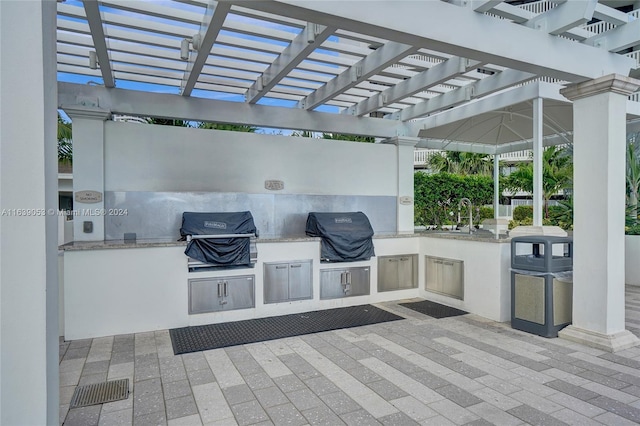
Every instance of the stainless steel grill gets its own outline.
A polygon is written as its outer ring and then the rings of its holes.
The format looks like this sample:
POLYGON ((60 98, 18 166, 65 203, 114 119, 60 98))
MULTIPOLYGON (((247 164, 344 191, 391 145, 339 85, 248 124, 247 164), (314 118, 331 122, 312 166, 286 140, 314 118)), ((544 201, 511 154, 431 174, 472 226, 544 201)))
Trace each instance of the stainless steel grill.
MULTIPOLYGON (((257 238, 255 234, 226 234, 220 235, 210 234, 208 235, 191 235, 187 236, 187 242, 188 242, 194 239, 209 239, 213 240, 217 239, 240 238, 250 238, 250 243, 249 248, 250 264, 246 265, 253 267, 257 260, 257 249, 256 240, 257 238)), ((207 263, 188 257, 188 266, 189 272, 201 271, 212 268, 228 267, 228 265, 207 263)))
POLYGON ((257 259, 257 249, 256 245, 257 231, 254 224, 253 217, 249 211, 240 212, 183 212, 182 225, 180 231, 181 235, 187 242, 186 250, 188 269, 191 272, 209 269, 248 267, 253 267, 257 259))

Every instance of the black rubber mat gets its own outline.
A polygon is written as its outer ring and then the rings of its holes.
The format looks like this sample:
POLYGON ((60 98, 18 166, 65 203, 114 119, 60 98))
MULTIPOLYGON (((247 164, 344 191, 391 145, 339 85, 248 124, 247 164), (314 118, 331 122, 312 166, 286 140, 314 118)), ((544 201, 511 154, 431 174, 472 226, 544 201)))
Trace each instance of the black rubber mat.
POLYGON ((175 355, 251 343, 320 332, 399 320, 404 318, 370 305, 362 305, 351 307, 339 308, 273 317, 216 324, 171 329, 170 334, 175 355))
POLYGON ((467 314, 468 312, 430 301, 424 299, 424 301, 405 303, 399 305, 413 310, 421 313, 438 319, 443 318, 457 316, 467 314))

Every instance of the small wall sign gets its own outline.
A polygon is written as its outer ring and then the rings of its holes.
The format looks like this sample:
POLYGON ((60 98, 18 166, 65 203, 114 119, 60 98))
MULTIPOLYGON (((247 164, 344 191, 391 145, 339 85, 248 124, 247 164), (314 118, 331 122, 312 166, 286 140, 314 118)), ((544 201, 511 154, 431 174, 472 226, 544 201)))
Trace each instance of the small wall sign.
POLYGON ((86 204, 97 203, 101 202, 103 198, 102 193, 98 191, 88 190, 79 191, 75 192, 74 198, 76 202, 84 203, 86 204))
POLYGON ((280 180, 265 180, 265 189, 270 190, 280 190, 284 189, 284 182, 280 180))
POLYGON ((403 196, 399 197, 399 203, 402 205, 409 205, 413 204, 413 197, 409 196, 403 196))

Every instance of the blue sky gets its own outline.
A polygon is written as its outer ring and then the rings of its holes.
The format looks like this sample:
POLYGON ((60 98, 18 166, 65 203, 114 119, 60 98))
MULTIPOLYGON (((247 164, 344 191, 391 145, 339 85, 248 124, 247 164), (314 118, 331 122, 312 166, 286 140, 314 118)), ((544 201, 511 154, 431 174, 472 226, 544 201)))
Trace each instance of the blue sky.
MULTIPOLYGON (((117 88, 163 93, 179 94, 179 87, 136 82, 117 79, 116 84, 117 88)), ((216 99, 234 102, 245 102, 244 96, 237 94, 194 89, 192 96, 206 98, 216 99)), ((102 78, 98 77, 59 72, 58 81, 82 84, 103 84, 102 78)), ((146 16, 118 9, 102 7, 102 11, 116 14, 127 15, 151 21, 163 22, 163 19, 150 16, 146 16)), ((266 105, 273 105, 287 107, 295 107, 296 101, 291 101, 264 97, 257 104, 266 105)), ((154 3, 162 5, 171 5, 171 7, 179 7, 191 12, 202 13, 203 8, 182 3, 163 1, 154 1, 154 3)), ((233 33, 233 36, 251 40, 282 45, 286 45, 287 43, 276 41, 241 33, 233 33)), ((299 29, 275 23, 267 24, 281 31, 297 33, 299 29)), ((256 19, 235 15, 229 15, 228 19, 250 23, 257 23, 256 19)), ((171 21, 172 25, 184 26, 195 32, 198 30, 194 25, 177 21, 171 21)), ((339 108, 331 106, 320 106, 317 111, 337 113, 339 108)), ((83 7, 81 2, 74 0, 67 0, 64 5, 83 7)), ((338 55, 336 52, 318 49, 319 54, 338 55)), ((82 22, 87 22, 82 19, 64 16, 59 18, 82 22)), ((338 37, 330 37, 330 41, 337 41, 338 37)), ((230 34, 227 30, 222 30, 221 34, 230 34)), ((108 36, 108 26, 106 32, 108 36)))

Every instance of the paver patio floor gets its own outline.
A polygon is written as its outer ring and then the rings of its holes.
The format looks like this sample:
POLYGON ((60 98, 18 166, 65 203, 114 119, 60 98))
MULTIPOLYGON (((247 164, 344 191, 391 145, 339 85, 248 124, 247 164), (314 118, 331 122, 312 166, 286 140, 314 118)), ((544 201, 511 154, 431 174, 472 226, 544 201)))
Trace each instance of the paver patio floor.
MULTIPOLYGON (((548 339, 511 329, 508 323, 498 323, 473 315, 434 319, 391 303, 376 305, 408 318, 404 320, 174 356, 168 330, 66 342, 60 343, 60 421, 66 425, 307 425, 519 425, 523 424, 540 425, 630 425, 640 423, 640 346, 613 354, 559 339, 548 339), (75 386, 129 377, 131 393, 127 400, 68 410, 75 386)), ((627 287, 627 329, 640 335, 640 287, 627 287)))

